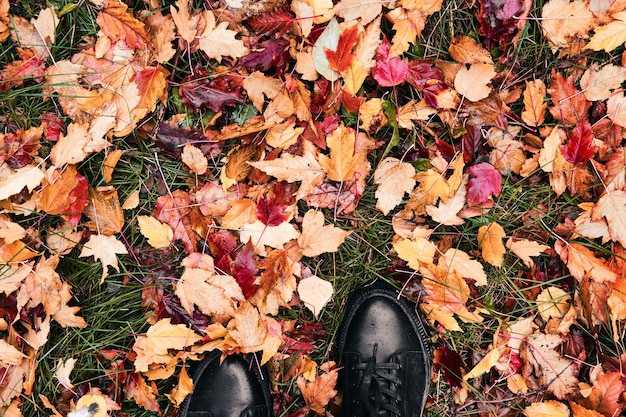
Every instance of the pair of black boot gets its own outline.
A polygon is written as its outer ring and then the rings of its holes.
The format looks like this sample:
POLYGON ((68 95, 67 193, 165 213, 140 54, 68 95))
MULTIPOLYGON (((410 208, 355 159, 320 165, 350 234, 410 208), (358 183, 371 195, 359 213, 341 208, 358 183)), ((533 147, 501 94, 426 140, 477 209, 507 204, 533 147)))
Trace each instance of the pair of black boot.
MULTIPOLYGON (((343 392, 342 417, 366 417, 385 416, 418 417, 422 415, 429 387, 431 358, 426 333, 412 305, 398 296, 394 289, 384 284, 375 284, 357 291, 350 296, 345 315, 338 334, 337 351, 340 362, 340 388, 343 392)), ((241 355, 229 355, 220 366, 220 352, 211 352, 193 372, 194 391, 181 408, 181 417, 272 417, 272 403, 267 372, 255 362, 241 355)))

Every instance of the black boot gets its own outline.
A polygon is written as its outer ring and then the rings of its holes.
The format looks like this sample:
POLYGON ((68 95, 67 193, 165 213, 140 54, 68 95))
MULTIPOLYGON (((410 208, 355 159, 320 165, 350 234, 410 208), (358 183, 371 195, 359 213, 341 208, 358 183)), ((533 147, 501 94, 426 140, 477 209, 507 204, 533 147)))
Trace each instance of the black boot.
POLYGON ((180 417, 270 417, 272 413, 272 403, 267 372, 265 367, 260 367, 258 362, 253 355, 229 355, 220 365, 220 351, 212 351, 193 369, 192 376, 194 383, 194 391, 185 401, 181 407, 180 417))
POLYGON ((340 379, 343 391, 342 417, 371 417, 386 416, 417 417, 421 416, 426 402, 431 375, 430 371, 432 359, 426 333, 415 311, 415 307, 403 298, 399 299, 397 291, 387 284, 377 283, 354 292, 348 300, 346 313, 339 331, 337 346, 340 362, 342 368, 340 379))

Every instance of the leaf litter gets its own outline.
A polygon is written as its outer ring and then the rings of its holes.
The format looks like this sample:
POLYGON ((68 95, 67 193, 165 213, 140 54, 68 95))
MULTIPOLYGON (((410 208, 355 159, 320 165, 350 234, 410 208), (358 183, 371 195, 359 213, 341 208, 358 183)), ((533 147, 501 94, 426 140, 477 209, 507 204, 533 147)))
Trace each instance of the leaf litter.
MULTIPOLYGON (((367 188, 375 188, 376 209, 393 219, 392 262, 420 273, 419 305, 443 344, 435 350, 435 368, 454 392, 454 406, 485 414, 508 415, 505 406, 477 404, 480 383, 510 401, 528 417, 544 415, 618 415, 623 408, 625 356, 597 352, 588 339, 609 328, 616 343, 626 318, 623 256, 626 239, 621 211, 626 204, 623 135, 623 64, 590 62, 587 51, 612 52, 626 42, 624 3, 548 0, 541 9, 540 27, 553 52, 574 64, 543 73, 520 75, 513 59, 533 4, 528 1, 478 1, 473 10, 479 25, 477 32, 451 38, 447 61, 419 55, 419 42, 430 16, 440 11, 443 2, 293 0, 247 10, 195 8, 186 0, 166 6, 151 0, 135 10, 119 0, 89 1, 98 32, 62 59, 55 57, 59 27, 73 10, 40 9, 34 16, 18 16, 9 0, 0 0, 0 43, 17 47, 16 59, 0 69, 0 92, 30 84, 56 103, 58 114, 49 113, 25 129, 8 124, 0 135, 0 246, 2 306, 0 352, 2 414, 18 416, 40 377, 37 367, 51 327, 89 327, 69 281, 56 271, 62 256, 92 258, 102 267, 101 284, 112 274, 129 275, 119 260, 137 253, 125 236, 134 229, 154 251, 185 254, 170 282, 154 293, 146 283, 143 301, 153 312, 124 358, 105 350, 110 372, 121 371, 121 394, 146 410, 160 411, 168 400, 177 408, 193 389, 185 366, 215 348, 227 354, 259 352, 273 370, 293 364, 286 374, 274 373, 277 413, 287 412, 292 395, 283 388, 294 381, 304 401, 291 415, 334 413, 338 369, 332 360, 319 365, 308 357, 327 333, 313 320, 298 324, 281 314, 301 304, 317 319, 334 293, 333 283, 313 274, 308 262, 339 249, 355 230, 336 226, 338 218, 355 213, 367 188), (173 190, 165 181, 149 210, 134 218, 124 213, 140 204, 129 197, 122 206, 115 186, 102 186, 84 163, 100 153, 107 155, 101 174, 107 184, 127 155, 121 142, 154 116, 153 143, 181 164, 191 180, 173 190), (548 183, 556 195, 577 198, 577 213, 560 219, 551 235, 523 232, 492 214, 512 180, 528 188, 534 181, 548 183), (465 326, 481 326, 491 313, 479 300, 491 283, 490 272, 501 268, 518 258, 525 271, 512 282, 529 279, 540 286, 517 288, 527 296, 527 309, 498 312, 499 328, 489 345, 465 358, 445 342, 465 326), (458 229, 475 224, 473 250, 461 251, 458 229), (56 226, 38 231, 29 219, 40 214, 58 219, 56 226), (154 381, 174 380, 165 401, 154 381), (186 63, 191 55, 205 66, 186 63)), ((98 401, 106 411, 123 408, 122 399, 106 385, 93 388, 76 402, 98 401)), ((71 392, 75 357, 57 363, 56 379, 71 392)), ((55 404, 42 394, 41 403, 58 415, 55 404)))

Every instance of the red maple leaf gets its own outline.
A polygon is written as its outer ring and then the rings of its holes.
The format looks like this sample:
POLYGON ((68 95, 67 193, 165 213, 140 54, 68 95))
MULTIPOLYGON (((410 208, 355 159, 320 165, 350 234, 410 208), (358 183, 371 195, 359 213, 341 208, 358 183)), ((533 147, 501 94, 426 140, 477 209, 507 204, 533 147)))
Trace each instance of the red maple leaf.
POLYGON ((288 216, 285 210, 285 206, 281 205, 278 198, 269 196, 263 196, 257 204, 257 217, 262 223, 268 226, 278 226, 286 220, 288 216))
POLYGON ((245 297, 248 299, 256 293, 258 287, 255 283, 256 275, 258 271, 257 264, 253 248, 249 245, 246 245, 239 251, 230 265, 230 272, 240 286, 245 297))
POLYGON ((386 87, 390 87, 404 82, 407 76, 409 67, 407 62, 397 57, 388 58, 391 45, 385 38, 381 43, 376 53, 376 65, 373 71, 373 76, 380 86, 386 87))
POLYGON ((442 81, 443 77, 442 72, 431 62, 414 60, 408 63, 408 72, 405 80, 419 91, 423 90, 429 80, 437 80, 442 81))
POLYGON ((237 77, 229 74, 222 75, 214 78, 210 78, 209 73, 205 70, 196 72, 195 76, 189 77, 184 80, 179 90, 183 103, 191 108, 196 112, 199 112, 201 108, 208 108, 216 112, 220 112, 224 111, 226 106, 232 106, 244 102, 242 93, 243 91, 241 77, 237 77))
POLYGON ((594 138, 593 131, 590 124, 586 119, 584 121, 577 123, 574 129, 570 130, 568 136, 569 140, 567 144, 560 147, 563 157, 569 162, 575 164, 583 164, 589 161, 596 154, 597 148, 591 145, 594 138))
POLYGON ((89 185, 87 179, 77 172, 76 176, 78 183, 69 195, 70 199, 74 201, 69 206, 66 213, 63 215, 73 227, 77 226, 82 216, 82 213, 89 200, 89 185))
POLYGON ((500 194, 502 187, 502 178, 500 173, 489 163, 481 163, 471 167, 467 170, 468 174, 474 177, 470 179, 468 184, 467 199, 468 206, 475 206, 486 202, 491 195, 496 196, 500 194))
POLYGON ((339 72, 343 71, 349 67, 355 55, 351 52, 358 40, 358 33, 356 25, 343 31, 339 38, 337 47, 334 51, 330 49, 326 48, 324 50, 329 63, 330 68, 339 72))

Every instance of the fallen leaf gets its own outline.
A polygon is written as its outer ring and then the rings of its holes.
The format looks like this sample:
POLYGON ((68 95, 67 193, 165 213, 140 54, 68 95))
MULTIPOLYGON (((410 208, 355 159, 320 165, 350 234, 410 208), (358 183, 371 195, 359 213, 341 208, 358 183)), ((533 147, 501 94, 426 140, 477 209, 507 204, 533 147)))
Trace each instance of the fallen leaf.
POLYGON ((564 358, 554 349, 563 343, 563 339, 557 335, 533 334, 527 340, 528 361, 532 366, 540 384, 546 387, 547 392, 554 394, 557 399, 564 399, 575 392, 578 387, 579 381, 577 377, 578 366, 570 359, 564 358))
POLYGON ((324 415, 326 407, 330 400, 336 396, 337 392, 335 389, 339 373, 337 368, 336 368, 317 376, 312 382, 308 382, 301 376, 298 377, 296 383, 304 398, 308 408, 312 411, 319 415, 324 415))
POLYGON ((153 217, 141 215, 143 216, 137 216, 137 221, 142 235, 148 239, 148 243, 153 247, 157 249, 163 249, 169 247, 174 237, 173 231, 169 225, 161 222, 153 217))
POLYGON ((474 39, 466 35, 457 35, 453 38, 449 48, 449 52, 452 58, 459 63, 468 64, 474 64, 478 63, 487 64, 492 64, 493 62, 492 58, 489 52, 485 49, 474 39))
POLYGON ((393 243, 393 247, 399 257, 407 262, 409 267, 413 268, 415 270, 419 270, 422 263, 427 264, 432 264, 436 249, 435 245, 427 239, 418 237, 413 239, 401 239, 393 243))
POLYGON ((334 181, 347 181, 353 178, 360 163, 365 159, 366 153, 362 151, 358 153, 355 148, 356 137, 357 133, 352 129, 341 125, 330 134, 326 140, 327 145, 330 150, 330 157, 323 155, 319 155, 319 163, 327 174, 328 178, 334 181))
POLYGON ((590 49, 597 51, 603 50, 606 52, 610 52, 626 42, 626 12, 621 11, 612 15, 613 20, 607 24, 594 29, 594 34, 585 48, 590 49))
POLYGON ((189 376, 187 372, 186 367, 183 366, 178 376, 178 383, 167 396, 170 400, 176 407, 180 407, 180 406, 187 396, 193 392, 193 379, 189 376))
POLYGON ((300 281, 297 288, 298 294, 305 307, 307 307, 317 319, 323 308, 333 296, 334 292, 332 283, 313 275, 300 281))
POLYGON ((457 72, 454 82, 454 87, 460 95, 472 102, 476 102, 485 98, 488 97, 492 90, 490 86, 488 85, 496 74, 493 64, 475 63, 468 68, 464 66, 457 72))
POLYGON ((601 69, 597 62, 591 65, 583 74, 580 81, 580 85, 587 100, 592 101, 596 101, 605 100, 609 98, 613 92, 621 87, 621 83, 626 80, 626 69, 622 67, 611 64, 604 65, 601 69))
POLYGON ((598 283, 610 282, 614 282, 618 276, 613 269, 606 265, 605 261, 595 256, 591 250, 578 243, 563 243, 557 239, 554 246, 555 250, 559 255, 561 259, 567 266, 573 277, 579 282, 583 281, 587 273, 598 283))
POLYGON ((511 238, 506 242, 506 247, 510 250, 521 259, 527 267, 531 268, 533 264, 531 257, 539 256, 542 253, 549 249, 549 246, 525 239, 521 239, 515 240, 511 238))
POLYGON ((97 234, 92 234, 89 239, 85 244, 79 256, 80 257, 85 257, 94 256, 94 259, 99 260, 102 264, 103 271, 100 283, 101 285, 109 274, 108 267, 112 266, 115 270, 119 272, 117 254, 127 254, 128 252, 123 243, 119 241, 113 236, 109 236, 97 234))
POLYGON ((188 143, 187 143, 183 149, 181 157, 182 162, 190 168, 192 172, 198 175, 202 175, 205 174, 208 168, 208 160, 200 149, 188 143))
POLYGON ((244 225, 240 229, 240 238, 242 242, 252 242, 256 253, 265 257, 267 253, 265 247, 268 246, 272 248, 283 249, 285 244, 291 240, 299 238, 300 234, 290 222, 283 222, 277 226, 268 226, 258 220, 253 223, 244 225))
POLYGON ((548 401, 537 402, 532 404, 524 409, 523 412, 526 417, 570 417, 570 411, 567 406, 567 405, 561 402, 553 400, 546 400, 548 401))
POLYGON ((464 184, 462 184, 453 197, 446 202, 440 201, 438 206, 426 206, 426 211, 434 221, 444 225, 460 225, 466 221, 459 217, 458 214, 464 206, 466 201, 466 188, 464 184))
POLYGON ((487 284, 487 277, 484 271, 482 264, 476 260, 471 258, 467 253, 458 249, 451 248, 446 251, 440 259, 440 266, 443 259, 445 262, 445 267, 457 273, 464 278, 473 279, 478 286, 482 286, 487 284))
POLYGON ((380 86, 387 87, 391 87, 403 83, 407 76, 409 67, 407 61, 401 59, 396 56, 390 56, 391 45, 385 38, 379 46, 376 53, 376 65, 372 73, 374 78, 380 86))
POLYGON ((506 251, 502 241, 506 234, 503 228, 497 223, 493 222, 489 224, 481 226, 478 231, 478 244, 481 249, 483 259, 492 265, 498 267, 502 267, 503 258, 506 251))
POLYGON ((569 131, 567 144, 561 145, 560 150, 565 160, 573 164, 585 164, 595 155, 597 148, 592 145, 594 134, 590 124, 586 119, 584 121, 577 123, 573 130, 569 131))
POLYGON ((146 340, 145 344, 147 349, 151 352, 158 355, 166 355, 169 349, 181 350, 194 344, 203 338, 196 334, 184 324, 171 324, 171 318, 166 318, 158 321, 150 327, 146 333, 146 340))
POLYGON ((113 186, 103 186, 95 189, 89 188, 89 201, 84 210, 84 214, 88 216, 90 220, 87 224, 90 230, 109 236, 121 232, 124 225, 124 216, 118 196, 117 191, 113 186))
POLYGON ((67 389, 72 390, 74 386, 71 381, 70 375, 75 365, 77 360, 74 358, 69 358, 64 361, 60 360, 57 363, 56 369, 54 375, 61 385, 67 389))
POLYGON ((228 56, 234 58, 242 57, 249 52, 242 40, 234 38, 238 33, 228 28, 228 22, 223 21, 216 25, 216 20, 214 14, 210 10, 206 10, 203 14, 206 21, 206 26, 199 39, 199 48, 206 54, 208 58, 212 58, 220 62, 223 56, 228 56))
POLYGON ((248 302, 243 302, 235 312, 233 320, 229 323, 228 328, 229 334, 235 341, 243 353, 249 353, 261 351, 268 333, 267 326, 263 320, 257 308, 248 302))
POLYGON ((30 192, 41 183, 45 176, 44 171, 37 166, 29 165, 5 174, 4 178, 0 179, 0 201, 4 200, 12 196, 21 192, 25 187, 30 192))
POLYGON ((315 257, 323 253, 336 252, 347 236, 353 232, 343 230, 332 225, 324 225, 324 214, 320 211, 311 209, 305 213, 302 222, 302 232, 298 238, 298 244, 302 250, 302 256, 315 257))
POLYGON ((128 11, 128 7, 123 3, 117 0, 107 0, 106 6, 101 9, 96 19, 96 21, 105 35, 110 38, 112 42, 123 40, 129 48, 133 49, 144 48, 150 44, 149 38, 143 23, 133 17, 128 11))
POLYGON ((468 181, 467 202, 468 206, 480 205, 488 201, 491 196, 499 197, 502 187, 502 175, 491 165, 485 162, 471 166, 466 172, 473 177, 468 181))
POLYGON ((490 370, 498 361, 501 353, 499 348, 493 348, 462 378, 466 381, 477 377, 482 375, 490 370))
POLYGON ((124 151, 120 149, 116 149, 110 152, 109 152, 103 163, 102 168, 102 172, 105 183, 109 183, 112 179, 112 175, 115 168, 119 160, 124 153, 124 151))
POLYGON ((547 106, 545 101, 546 93, 546 86, 542 80, 534 80, 532 81, 526 81, 526 87, 523 98, 524 109, 521 115, 523 121, 530 126, 539 126, 544 123, 547 106))
POLYGON ((580 0, 550 0, 543 5, 540 22, 544 35, 553 46, 553 52, 558 48, 566 46, 571 42, 579 38, 587 38, 589 30, 596 24, 594 15, 590 10, 587 2, 580 0))
MULTIPOLYGON (((226 293, 225 289, 216 284, 215 273, 197 268, 187 268, 176 284, 175 294, 179 297, 182 307, 192 316, 194 312, 194 306, 197 306, 200 311, 209 316, 214 314, 223 315, 227 317, 232 317, 235 312, 235 306, 234 299, 243 300, 244 298, 240 288, 236 298, 226 293)), ((237 285, 232 277, 226 278, 232 280, 232 284, 237 285)))
POLYGON ((400 203, 405 193, 409 193, 414 188, 416 183, 415 177, 415 168, 411 164, 392 157, 388 157, 380 162, 374 173, 374 183, 379 185, 375 194, 377 201, 377 207, 385 216, 400 203))
POLYGON ((626 191, 622 190, 614 190, 602 195, 594 207, 591 212, 591 220, 596 221, 604 218, 608 226, 608 229, 611 240, 618 242, 623 245, 626 245, 626 219, 621 209, 626 209, 626 191))
POLYGON ((546 322, 551 318, 562 318, 571 307, 570 303, 571 297, 565 291, 557 287, 551 286, 542 290, 536 298, 537 310, 540 315, 546 322))

